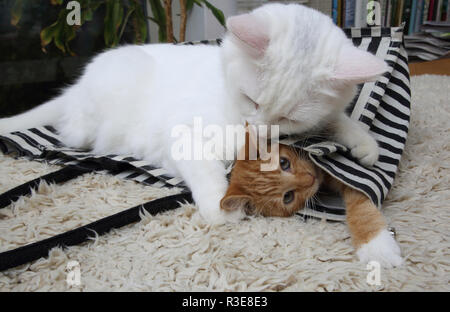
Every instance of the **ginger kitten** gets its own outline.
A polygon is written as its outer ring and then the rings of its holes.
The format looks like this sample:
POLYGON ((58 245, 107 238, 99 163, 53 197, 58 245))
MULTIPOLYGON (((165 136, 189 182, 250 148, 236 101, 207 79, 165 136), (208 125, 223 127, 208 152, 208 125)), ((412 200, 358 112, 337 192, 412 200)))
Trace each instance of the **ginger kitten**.
POLYGON ((340 193, 346 206, 346 218, 353 244, 357 250, 357 254, 362 263, 374 260, 386 267, 399 266, 402 262, 399 247, 394 239, 386 229, 386 223, 382 214, 366 195, 342 183, 325 172, 308 159, 306 154, 294 148, 284 145, 279 145, 279 167, 273 171, 261 171, 260 166, 263 161, 259 158, 255 160, 248 160, 248 152, 243 160, 237 160, 232 171, 229 187, 221 202, 221 209, 227 212, 241 210, 250 215, 261 215, 267 217, 287 217, 291 216, 304 207, 308 200, 312 200, 321 186, 340 193))

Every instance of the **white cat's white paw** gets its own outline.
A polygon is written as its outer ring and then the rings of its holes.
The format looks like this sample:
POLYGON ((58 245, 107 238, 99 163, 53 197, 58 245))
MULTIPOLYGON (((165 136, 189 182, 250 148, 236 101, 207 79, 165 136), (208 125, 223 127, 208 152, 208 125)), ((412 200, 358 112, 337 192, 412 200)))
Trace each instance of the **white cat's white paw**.
POLYGON ((362 245, 357 251, 356 253, 358 257, 361 262, 367 263, 371 261, 376 261, 380 263, 380 265, 386 268, 389 268, 402 265, 403 261, 401 254, 400 248, 395 240, 390 233, 386 230, 382 230, 377 236, 367 243, 362 245))
POLYGON ((375 139, 368 135, 363 139, 359 141, 361 142, 356 143, 351 149, 351 155, 359 160, 360 163, 365 166, 373 166, 378 159, 379 155, 379 150, 378 145, 375 139))

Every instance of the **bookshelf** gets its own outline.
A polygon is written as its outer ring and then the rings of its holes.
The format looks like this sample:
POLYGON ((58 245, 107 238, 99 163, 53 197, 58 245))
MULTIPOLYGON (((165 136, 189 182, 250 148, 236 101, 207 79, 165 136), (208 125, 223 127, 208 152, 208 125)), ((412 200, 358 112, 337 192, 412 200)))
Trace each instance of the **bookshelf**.
POLYGON ((405 24, 405 46, 411 61, 430 61, 450 55, 450 7, 449 0, 332 0, 332 11, 331 15, 335 23, 340 27, 363 27, 372 26, 395 27, 405 24))
POLYGON ((434 23, 449 23, 449 0, 332 0, 332 17, 336 24, 341 27, 362 27, 367 26, 367 15, 376 10, 375 15, 379 15, 378 25, 387 27, 394 26, 398 26, 404 22, 406 23, 405 34, 410 35, 421 31, 421 27, 425 24, 434 23))
POLYGON ((450 7, 449 0, 287 0, 283 1, 277 0, 236 0, 238 13, 247 12, 263 4, 272 2, 291 3, 299 3, 316 9, 330 16, 337 25, 342 28, 375 26, 390 27, 405 25, 405 46, 411 61, 435 60, 449 55, 450 51, 450 7))

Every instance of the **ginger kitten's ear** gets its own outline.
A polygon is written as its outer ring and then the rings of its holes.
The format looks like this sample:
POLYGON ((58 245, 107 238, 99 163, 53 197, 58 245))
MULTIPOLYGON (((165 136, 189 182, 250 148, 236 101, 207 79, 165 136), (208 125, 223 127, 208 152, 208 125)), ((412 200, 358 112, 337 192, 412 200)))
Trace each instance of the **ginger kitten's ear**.
POLYGON ((263 55, 269 43, 269 39, 268 35, 267 26, 263 21, 251 14, 241 14, 243 15, 233 16, 227 19, 227 29, 238 39, 248 47, 247 51, 254 57, 259 57, 263 55))
POLYGON ((247 195, 225 195, 223 199, 221 200, 220 205, 220 206, 222 210, 230 212, 238 210, 247 211, 249 206, 251 202, 251 197, 247 195))
POLYGON ((333 74, 332 79, 347 84, 349 83, 356 84, 375 80, 380 75, 388 71, 388 66, 384 61, 370 53, 362 50, 350 45, 343 47, 340 53, 336 67, 333 74))
POLYGON ((234 211, 239 210, 245 211, 251 202, 251 197, 243 193, 241 189, 236 187, 231 183, 225 195, 222 199, 220 203, 220 208, 225 211, 230 212, 234 211))

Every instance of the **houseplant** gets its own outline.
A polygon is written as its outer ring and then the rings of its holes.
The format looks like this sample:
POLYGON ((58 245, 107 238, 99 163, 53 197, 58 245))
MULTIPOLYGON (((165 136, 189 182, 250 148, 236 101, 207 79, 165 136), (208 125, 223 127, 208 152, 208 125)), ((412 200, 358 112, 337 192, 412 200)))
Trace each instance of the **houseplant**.
MULTIPOLYGON (((76 1, 79 5, 81 9, 81 19, 79 25, 69 25, 67 22, 67 17, 71 10, 67 8, 68 1, 60 0, 48 0, 52 5, 61 7, 55 22, 42 29, 40 33, 42 50, 44 51, 49 44, 53 43, 61 52, 73 54, 70 48, 69 44, 76 36, 78 31, 84 24, 93 20, 94 14, 100 7, 104 7, 105 11, 104 22, 104 30, 103 34, 105 47, 112 47, 116 46, 120 43, 126 27, 132 27, 134 34, 134 43, 142 43, 146 42, 148 37, 147 28, 147 21, 151 20, 158 29, 158 40, 161 42, 174 42, 178 41, 174 34, 172 12, 172 2, 175 0, 80 0, 76 1), (147 16, 144 6, 147 3, 150 8, 153 16, 147 16)), ((180 4, 180 22, 179 41, 185 41, 186 26, 188 13, 195 5, 200 6, 204 6, 211 11, 221 25, 225 26, 225 20, 223 12, 206 0, 179 0, 180 4)), ((27 1, 23 0, 15 0, 11 13, 11 24, 17 26, 19 25, 23 9, 27 5, 27 1)))

